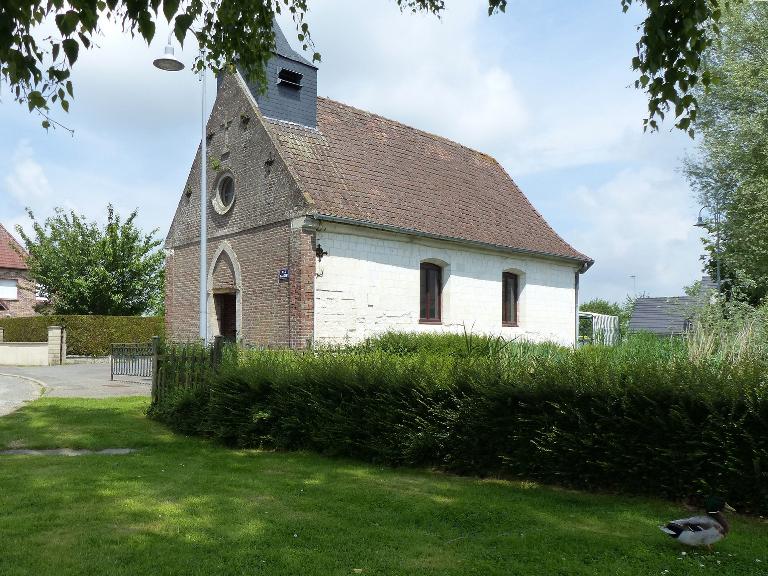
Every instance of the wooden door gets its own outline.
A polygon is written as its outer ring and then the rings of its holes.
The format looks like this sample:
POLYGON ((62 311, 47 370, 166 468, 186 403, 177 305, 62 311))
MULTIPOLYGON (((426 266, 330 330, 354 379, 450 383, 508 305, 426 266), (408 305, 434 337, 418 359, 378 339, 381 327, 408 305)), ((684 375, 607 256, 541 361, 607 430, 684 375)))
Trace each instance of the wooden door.
POLYGON ((236 319, 236 293, 221 293, 214 295, 214 299, 219 329, 219 333, 225 340, 235 341, 237 336, 236 319))

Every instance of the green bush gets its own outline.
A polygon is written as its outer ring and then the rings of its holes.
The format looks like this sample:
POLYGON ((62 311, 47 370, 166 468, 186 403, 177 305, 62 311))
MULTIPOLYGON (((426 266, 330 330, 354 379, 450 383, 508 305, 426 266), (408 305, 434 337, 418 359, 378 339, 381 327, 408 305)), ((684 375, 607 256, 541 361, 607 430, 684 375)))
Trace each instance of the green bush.
POLYGON ((4 340, 8 342, 42 342, 47 340, 48 326, 64 326, 67 331, 67 351, 69 355, 98 356, 110 355, 110 345, 114 343, 137 342, 147 342, 154 336, 164 336, 164 317, 65 315, 47 315, 40 316, 0 319, 0 325, 4 330, 4 340))
MULTIPOLYGON (((507 349, 513 347, 514 341, 506 340, 500 337, 483 336, 469 333, 459 334, 443 334, 437 335, 421 333, 390 332, 376 338, 371 338, 356 347, 340 349, 349 352, 355 352, 380 351, 397 355, 422 354, 431 354, 456 357, 479 356, 485 356, 503 353, 507 349)), ((541 350, 562 350, 556 344, 537 344, 536 349, 541 350)))
POLYGON ((615 490, 677 498, 716 493, 725 495, 746 510, 768 513, 768 365, 758 360, 736 364, 690 360, 685 340, 636 335, 617 347, 586 346, 577 350, 476 337, 462 345, 459 337, 431 337, 392 334, 357 347, 300 354, 287 351, 248 351, 221 367, 201 406, 199 394, 191 411, 189 396, 169 394, 159 399, 155 414, 170 425, 236 446, 316 451, 394 465, 430 466, 461 474, 512 476, 587 489, 615 490))

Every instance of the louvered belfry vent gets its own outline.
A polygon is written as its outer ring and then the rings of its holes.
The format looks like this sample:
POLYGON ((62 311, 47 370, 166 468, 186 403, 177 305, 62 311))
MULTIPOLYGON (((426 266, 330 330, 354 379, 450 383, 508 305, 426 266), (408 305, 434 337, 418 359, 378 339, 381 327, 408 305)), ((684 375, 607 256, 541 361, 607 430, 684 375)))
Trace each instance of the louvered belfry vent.
POLYGON ((278 74, 278 83, 281 84, 298 89, 302 87, 301 81, 303 76, 301 73, 290 70, 286 68, 281 68, 278 74))
POLYGON ((261 90, 244 76, 261 111, 266 117, 313 128, 317 128, 317 68, 306 58, 292 48, 276 23, 274 27, 275 45, 272 58, 266 64, 266 86, 261 90))

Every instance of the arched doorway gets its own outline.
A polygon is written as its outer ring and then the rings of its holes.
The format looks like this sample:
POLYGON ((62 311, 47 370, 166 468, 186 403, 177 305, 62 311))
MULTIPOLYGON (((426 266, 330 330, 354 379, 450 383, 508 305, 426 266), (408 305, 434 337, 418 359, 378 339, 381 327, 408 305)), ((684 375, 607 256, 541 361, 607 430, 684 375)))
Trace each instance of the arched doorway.
POLYGON ((242 314, 241 281, 240 266, 234 251, 227 241, 221 243, 212 260, 212 265, 209 269, 208 288, 208 332, 210 337, 221 336, 230 341, 237 341, 241 336, 242 314))

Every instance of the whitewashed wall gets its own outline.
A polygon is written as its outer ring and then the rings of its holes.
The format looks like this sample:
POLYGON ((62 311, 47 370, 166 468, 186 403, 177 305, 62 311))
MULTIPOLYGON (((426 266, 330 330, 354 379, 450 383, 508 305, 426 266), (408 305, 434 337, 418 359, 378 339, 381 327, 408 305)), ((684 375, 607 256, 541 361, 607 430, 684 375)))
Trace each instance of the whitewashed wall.
POLYGON ((315 287, 315 340, 317 344, 350 343, 388 331, 463 332, 464 328, 475 333, 501 335, 507 338, 522 337, 539 341, 550 340, 569 346, 574 344, 576 319, 575 282, 576 264, 556 260, 464 247, 455 243, 417 238, 351 226, 323 223, 317 232, 317 241, 328 254, 318 263, 315 287), (442 326, 419 324, 419 299, 420 263, 426 260, 443 265, 443 293, 442 326), (501 281, 504 270, 520 274, 519 327, 501 327, 501 281))
POLYGON ((49 366, 49 347, 47 342, 36 343, 0 343, 0 365, 42 366, 49 366))

